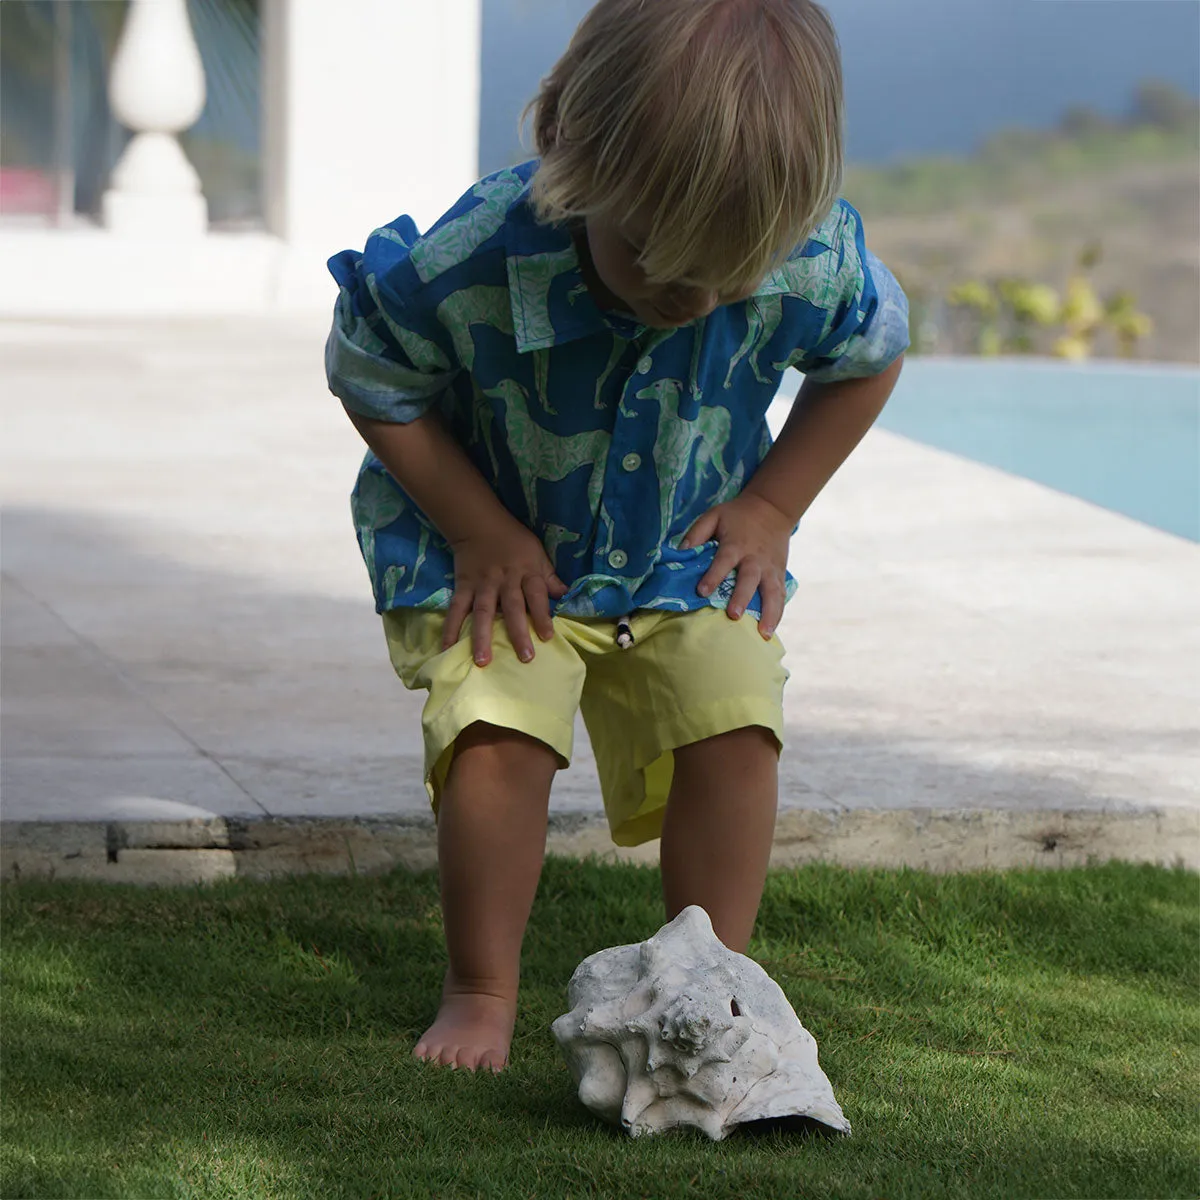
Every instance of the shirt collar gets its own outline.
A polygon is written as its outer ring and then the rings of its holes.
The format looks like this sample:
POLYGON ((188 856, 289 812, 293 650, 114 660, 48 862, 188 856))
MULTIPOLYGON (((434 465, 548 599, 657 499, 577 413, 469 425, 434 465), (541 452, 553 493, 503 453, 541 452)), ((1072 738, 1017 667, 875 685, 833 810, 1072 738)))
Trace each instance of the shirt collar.
POLYGON ((599 309, 583 279, 577 250, 567 227, 537 221, 530 199, 529 184, 508 209, 506 224, 507 267, 514 333, 519 353, 543 349, 605 330, 629 339, 637 336, 647 328, 632 318, 599 309))
MULTIPOLYGON (((506 218, 506 257, 514 332, 519 353, 551 347, 604 330, 629 340, 642 334, 649 328, 632 317, 599 309, 583 279, 578 254, 568 228, 538 221, 530 200, 531 183, 527 185, 509 207, 506 218)), ((770 273, 746 304, 756 297, 792 291, 793 284, 785 268, 770 273)), ((817 248, 810 243, 798 249, 795 256, 817 248)))

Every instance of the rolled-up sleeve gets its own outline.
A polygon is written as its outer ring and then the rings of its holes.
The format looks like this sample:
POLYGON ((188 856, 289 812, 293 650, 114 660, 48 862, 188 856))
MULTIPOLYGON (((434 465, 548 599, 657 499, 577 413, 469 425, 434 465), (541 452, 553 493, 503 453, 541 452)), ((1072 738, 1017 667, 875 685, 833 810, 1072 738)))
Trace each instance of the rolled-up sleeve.
POLYGON ((821 341, 796 366, 815 382, 832 382, 875 375, 887 368, 910 344, 908 298, 890 270, 865 246, 861 219, 853 208, 842 202, 848 218, 842 228, 848 235, 836 250, 839 266, 835 278, 840 294, 834 295, 821 341))
POLYGON ((422 416, 450 386, 459 367, 438 341, 428 322, 390 287, 376 269, 388 265, 374 260, 372 242, 383 236, 393 253, 398 242, 403 245, 394 229, 374 233, 361 257, 348 250, 330 260, 329 269, 340 286, 332 326, 325 348, 325 365, 329 389, 348 409, 365 417, 396 423, 408 423, 422 416))

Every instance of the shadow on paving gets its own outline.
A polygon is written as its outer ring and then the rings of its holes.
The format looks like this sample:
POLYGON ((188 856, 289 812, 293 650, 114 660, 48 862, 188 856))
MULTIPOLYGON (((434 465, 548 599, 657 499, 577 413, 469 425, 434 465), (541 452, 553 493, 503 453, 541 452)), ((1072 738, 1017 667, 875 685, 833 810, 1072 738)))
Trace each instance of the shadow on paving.
MULTIPOLYGON (((286 816, 309 810, 378 818, 427 810, 419 777, 421 693, 407 693, 391 673, 363 570, 361 602, 306 590, 303 530, 259 526, 236 536, 243 541, 263 540, 263 557, 288 563, 287 575, 238 573, 183 561, 222 554, 221 538, 200 544, 147 517, 118 525, 108 517, 17 507, 2 516, 6 575, 42 609, 37 621, 52 633, 26 632, 5 612, 9 664, 27 663, 30 669, 5 673, 7 801, 27 820, 51 797, 39 796, 23 768, 33 759, 104 761, 96 803, 145 792, 144 770, 155 755, 120 750, 113 704, 102 701, 88 710, 71 675, 72 662, 103 673, 116 698, 143 712, 207 769, 218 763, 228 792, 244 811, 286 816), (70 727, 55 712, 60 694, 70 727)), ((806 796, 828 809, 829 799, 803 782, 809 755, 870 764, 868 786, 885 795, 888 780, 918 779, 934 806, 977 785, 982 807, 1062 808, 1065 800, 1081 808, 1128 807, 1124 802, 1057 775, 982 763, 972 768, 953 756, 954 731, 928 741, 820 729, 821 703, 841 708, 852 689, 844 682, 794 678, 789 687, 812 697, 813 721, 791 727, 782 776, 797 786, 783 801, 803 808, 806 796)), ((1037 737, 1047 745, 1078 738, 1080 751, 1103 750, 1112 730, 1060 728, 1048 717, 1037 737)), ((573 808, 599 812, 590 762, 560 778, 559 789, 573 789, 573 808)), ((1165 729, 1137 736, 1147 749, 1179 748, 1181 730, 1165 729)), ((298 485, 263 470, 264 503, 278 504, 278 488, 298 485)), ((796 617, 782 632, 798 641, 806 633, 796 617)))

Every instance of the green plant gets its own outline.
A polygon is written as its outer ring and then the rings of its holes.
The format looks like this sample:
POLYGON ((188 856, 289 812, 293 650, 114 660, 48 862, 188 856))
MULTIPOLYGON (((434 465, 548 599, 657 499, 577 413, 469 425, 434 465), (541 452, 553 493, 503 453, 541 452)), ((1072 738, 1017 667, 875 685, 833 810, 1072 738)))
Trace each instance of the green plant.
POLYGON ((970 280, 956 285, 947 295, 947 304, 970 313, 974 321, 977 353, 986 356, 1036 353, 1046 339, 1037 335, 1044 330, 1052 339, 1049 349, 1055 356, 1078 361, 1093 356, 1097 337, 1106 331, 1112 334, 1123 357, 1134 357, 1138 341, 1153 330, 1152 320, 1137 308, 1136 298, 1127 289, 1101 299, 1089 274, 1101 257, 1101 246, 1093 242, 1081 252, 1061 294, 1048 284, 1017 277, 1005 277, 994 281, 970 280))

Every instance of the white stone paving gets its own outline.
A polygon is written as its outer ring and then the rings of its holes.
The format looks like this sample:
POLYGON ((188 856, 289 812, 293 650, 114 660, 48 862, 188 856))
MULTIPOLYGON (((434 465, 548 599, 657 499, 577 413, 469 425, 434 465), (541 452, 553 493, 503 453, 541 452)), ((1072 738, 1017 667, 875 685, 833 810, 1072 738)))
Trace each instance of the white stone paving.
MULTIPOLYGON (((214 818, 428 818, 420 774, 420 701, 393 678, 348 518, 348 497, 362 445, 323 383, 323 322, 213 322, 0 323, 3 616, 3 819, 10 830, 23 822, 180 821, 207 814, 214 818)), ((940 810, 1127 813, 1174 811, 1197 836, 1179 854, 1200 863, 1200 547, 1034 484, 874 430, 815 505, 794 542, 791 567, 801 586, 781 628, 790 667, 782 807, 837 813, 940 810)), ((557 784, 552 811, 595 816, 601 805, 582 725, 576 763, 557 784)), ((919 386, 920 363, 911 363, 900 386, 919 386)))

